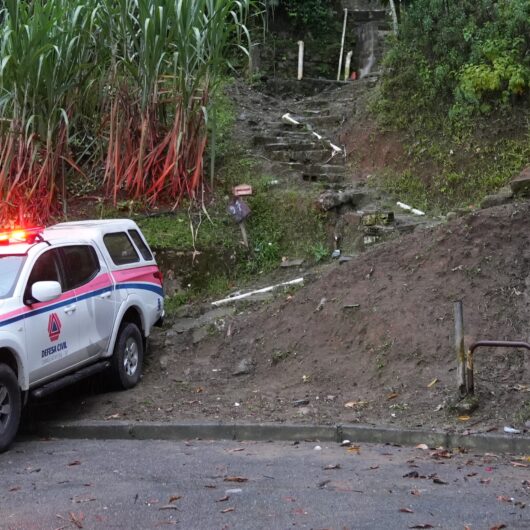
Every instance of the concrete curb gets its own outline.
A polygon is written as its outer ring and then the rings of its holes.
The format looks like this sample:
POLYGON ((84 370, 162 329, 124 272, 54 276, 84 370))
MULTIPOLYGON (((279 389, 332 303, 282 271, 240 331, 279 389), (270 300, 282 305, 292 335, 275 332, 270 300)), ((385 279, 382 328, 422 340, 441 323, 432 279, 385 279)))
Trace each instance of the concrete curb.
POLYGON ((384 443, 411 446, 424 443, 431 447, 462 448, 484 452, 523 454, 530 454, 530 437, 525 435, 479 434, 464 435, 446 432, 356 425, 334 425, 260 424, 215 423, 165 423, 145 422, 141 423, 94 421, 80 421, 63 423, 40 423, 35 425, 32 434, 48 437, 70 439, 124 439, 147 440, 171 440, 178 441, 195 439, 212 440, 296 441, 305 440, 327 442, 340 442, 346 439, 356 443, 384 443))

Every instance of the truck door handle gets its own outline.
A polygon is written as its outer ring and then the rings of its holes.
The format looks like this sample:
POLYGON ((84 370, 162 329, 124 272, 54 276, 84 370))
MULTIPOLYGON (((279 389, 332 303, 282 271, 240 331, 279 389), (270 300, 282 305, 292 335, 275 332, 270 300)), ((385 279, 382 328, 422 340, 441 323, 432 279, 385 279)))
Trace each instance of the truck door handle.
POLYGON ((71 306, 67 306, 64 308, 64 312, 68 314, 74 312, 76 310, 76 306, 74 305, 69 305, 71 306))
POLYGON ((99 297, 102 299, 106 299, 110 298, 111 294, 111 292, 106 292, 102 294, 99 297))

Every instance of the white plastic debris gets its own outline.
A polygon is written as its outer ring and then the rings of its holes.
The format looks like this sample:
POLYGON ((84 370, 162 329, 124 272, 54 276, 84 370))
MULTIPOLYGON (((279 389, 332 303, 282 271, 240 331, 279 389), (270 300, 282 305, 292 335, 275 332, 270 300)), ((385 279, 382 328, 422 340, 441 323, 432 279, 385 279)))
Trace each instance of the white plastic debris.
POLYGON ((292 116, 288 113, 287 113, 282 116, 282 121, 287 124, 292 125, 296 125, 296 126, 300 125, 300 122, 291 117, 292 116))
POLYGON ((268 292, 273 291, 281 287, 293 285, 300 285, 304 283, 304 277, 285 282, 275 285, 241 294, 238 294, 218 301, 212 302, 212 306, 218 306, 238 300, 244 299, 251 296, 255 294, 267 293, 268 292))
POLYGON ((344 439, 340 445, 342 447, 346 447, 351 445, 351 441, 346 439, 345 440, 344 439))
POLYGON ((322 447, 318 445, 314 447, 314 450, 318 451, 322 450, 322 447))
POLYGON ((409 211, 414 214, 420 216, 424 216, 425 214, 426 213, 418 209, 412 207, 406 204, 399 201, 395 204, 401 208, 405 210, 409 211))
POLYGON ((521 431, 519 430, 509 426, 505 426, 504 428, 504 432, 510 434, 521 434, 521 431))
POLYGON ((240 403, 239 402, 235 402, 234 405, 236 407, 240 407, 240 403))
POLYGON ((225 494, 235 494, 242 493, 242 489, 241 488, 238 488, 234 489, 229 489, 225 490, 225 494))

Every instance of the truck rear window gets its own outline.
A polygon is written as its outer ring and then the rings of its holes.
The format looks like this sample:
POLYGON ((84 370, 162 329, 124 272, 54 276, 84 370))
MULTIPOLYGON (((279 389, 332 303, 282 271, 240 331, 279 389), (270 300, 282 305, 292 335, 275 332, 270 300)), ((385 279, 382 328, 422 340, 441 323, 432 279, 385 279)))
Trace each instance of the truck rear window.
POLYGON ((137 230, 129 230, 128 232, 130 236, 136 245, 145 261, 152 261, 153 257, 149 249, 137 230))
POLYGON ((11 296, 23 264, 25 260, 25 256, 4 256, 0 255, 0 299, 4 299, 11 296))
POLYGON ((135 263, 140 261, 140 258, 127 234, 124 232, 119 232, 115 233, 110 233, 105 235, 103 239, 108 252, 115 265, 125 265, 135 263))

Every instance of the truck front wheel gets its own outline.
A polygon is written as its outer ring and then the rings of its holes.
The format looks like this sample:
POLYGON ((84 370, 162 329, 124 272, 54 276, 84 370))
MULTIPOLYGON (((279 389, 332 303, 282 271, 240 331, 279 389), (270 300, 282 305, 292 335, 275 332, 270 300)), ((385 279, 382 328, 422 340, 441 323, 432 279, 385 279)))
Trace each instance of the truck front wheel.
POLYGON ((111 361, 114 383, 121 389, 128 389, 134 387, 138 382, 141 376, 143 359, 143 342, 141 332, 134 323, 124 322, 120 328, 117 340, 111 361))
POLYGON ((21 411, 21 395, 16 375, 10 367, 4 364, 0 364, 0 453, 6 451, 12 443, 17 433, 20 421, 21 411))

